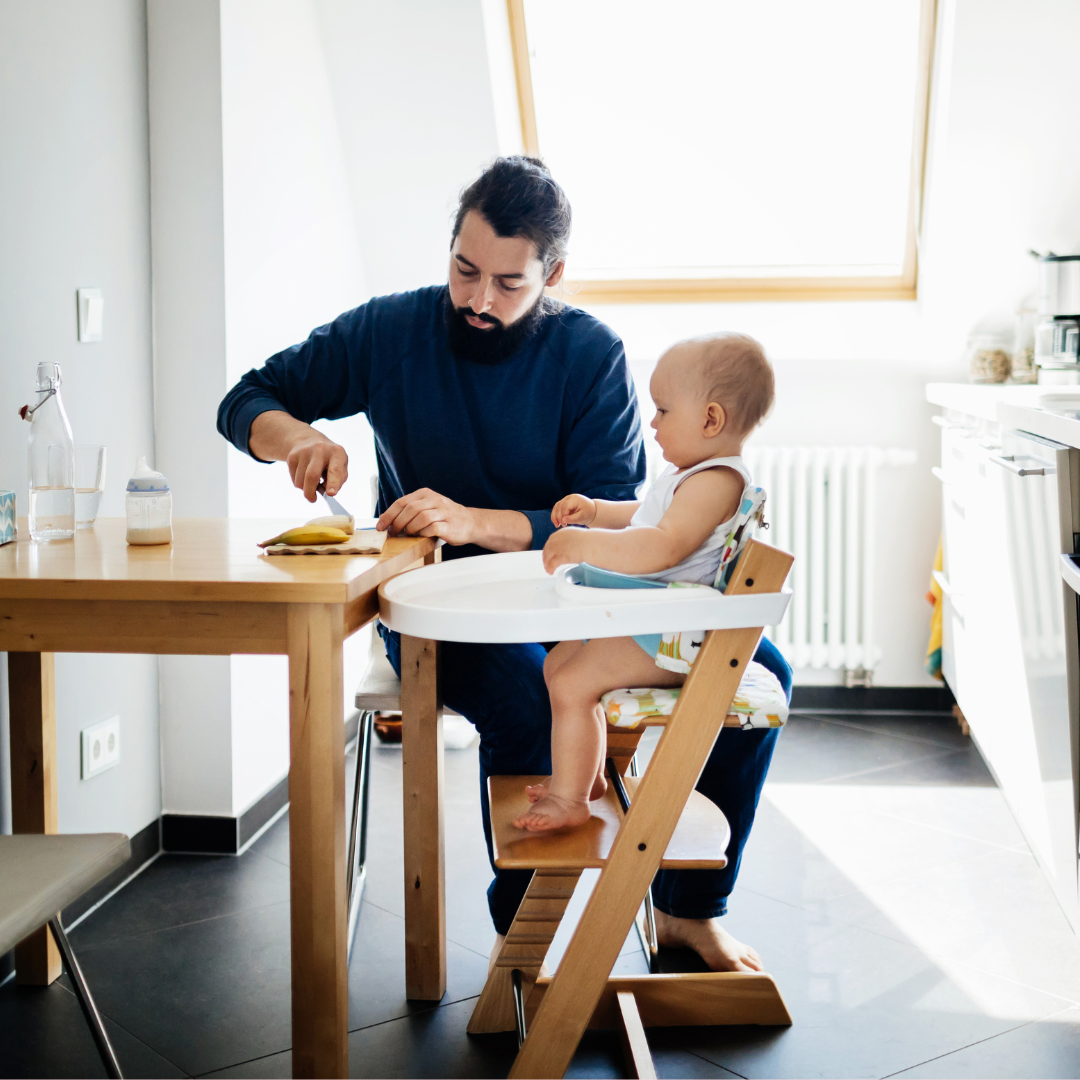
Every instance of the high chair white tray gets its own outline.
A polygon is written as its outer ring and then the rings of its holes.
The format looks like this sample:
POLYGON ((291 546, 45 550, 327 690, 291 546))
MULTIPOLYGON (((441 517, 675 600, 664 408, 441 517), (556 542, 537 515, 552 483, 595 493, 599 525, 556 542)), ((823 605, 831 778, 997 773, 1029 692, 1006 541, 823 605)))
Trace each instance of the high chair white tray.
POLYGON ((776 625, 780 622, 791 596, 790 589, 754 595, 726 595, 711 589, 603 589, 569 584, 564 567, 553 576, 546 573, 539 550, 488 555, 433 564, 392 579, 380 585, 380 619, 390 628, 413 637, 456 642, 514 643, 626 636, 694 629, 704 630, 776 625))

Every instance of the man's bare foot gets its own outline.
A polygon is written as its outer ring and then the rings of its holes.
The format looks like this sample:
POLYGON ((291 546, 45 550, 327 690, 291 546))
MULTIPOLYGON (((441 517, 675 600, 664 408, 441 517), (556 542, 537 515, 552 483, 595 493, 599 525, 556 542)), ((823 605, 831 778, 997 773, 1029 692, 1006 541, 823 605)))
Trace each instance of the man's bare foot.
MULTIPOLYGON (((526 786, 526 793, 530 803, 535 803, 548 796, 550 788, 550 777, 539 784, 526 786)), ((603 797, 607 789, 607 782, 602 772, 594 779, 588 801, 595 801, 603 797)))
POLYGON ((556 829, 584 824, 591 816, 587 803, 576 803, 549 793, 532 805, 528 811, 518 817, 513 823, 516 827, 536 832, 551 831, 556 829))
POLYGON ((761 958, 753 948, 739 941, 720 925, 719 919, 693 919, 675 918, 655 908, 658 945, 665 947, 689 948, 698 953, 712 971, 736 971, 759 972, 764 970, 761 958))

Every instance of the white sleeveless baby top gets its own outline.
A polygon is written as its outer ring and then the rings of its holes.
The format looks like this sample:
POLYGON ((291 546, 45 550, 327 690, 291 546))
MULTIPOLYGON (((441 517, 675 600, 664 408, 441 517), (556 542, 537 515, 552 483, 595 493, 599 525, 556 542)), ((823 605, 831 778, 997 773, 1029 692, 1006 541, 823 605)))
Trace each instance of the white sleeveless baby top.
MULTIPOLYGON (((676 490, 686 479, 697 472, 720 466, 733 469, 743 477, 745 487, 751 484, 751 475, 742 457, 717 457, 682 470, 671 464, 659 475, 647 491, 638 510, 631 520, 630 526, 657 526, 670 505, 676 490)), ((739 508, 737 504, 735 514, 715 528, 703 545, 671 569, 635 576, 662 581, 692 582, 713 585, 724 545, 739 508)))

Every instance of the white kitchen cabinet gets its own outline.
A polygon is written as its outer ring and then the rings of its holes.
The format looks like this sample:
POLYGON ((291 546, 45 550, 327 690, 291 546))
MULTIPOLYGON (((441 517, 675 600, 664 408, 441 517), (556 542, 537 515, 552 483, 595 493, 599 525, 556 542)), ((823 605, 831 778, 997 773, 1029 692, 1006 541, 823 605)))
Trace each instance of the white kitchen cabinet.
POLYGON ((1001 425, 977 408, 969 412, 947 407, 942 424, 941 480, 943 549, 943 672, 967 720, 973 736, 1070 921, 1080 931, 1077 876, 1076 702, 1069 698, 1066 676, 1068 663, 1076 664, 1076 604, 1057 571, 1061 551, 1073 551, 1076 508, 1069 491, 1080 480, 1080 452, 1063 444, 1001 425))

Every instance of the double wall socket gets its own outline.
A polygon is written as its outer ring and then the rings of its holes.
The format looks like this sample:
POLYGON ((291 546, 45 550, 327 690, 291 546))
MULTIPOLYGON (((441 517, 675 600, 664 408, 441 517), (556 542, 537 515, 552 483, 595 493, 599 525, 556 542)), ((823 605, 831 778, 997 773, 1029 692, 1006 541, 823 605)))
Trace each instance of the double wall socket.
POLYGON ((120 719, 118 715, 100 722, 81 731, 81 778, 85 780, 118 764, 120 759, 120 719))

